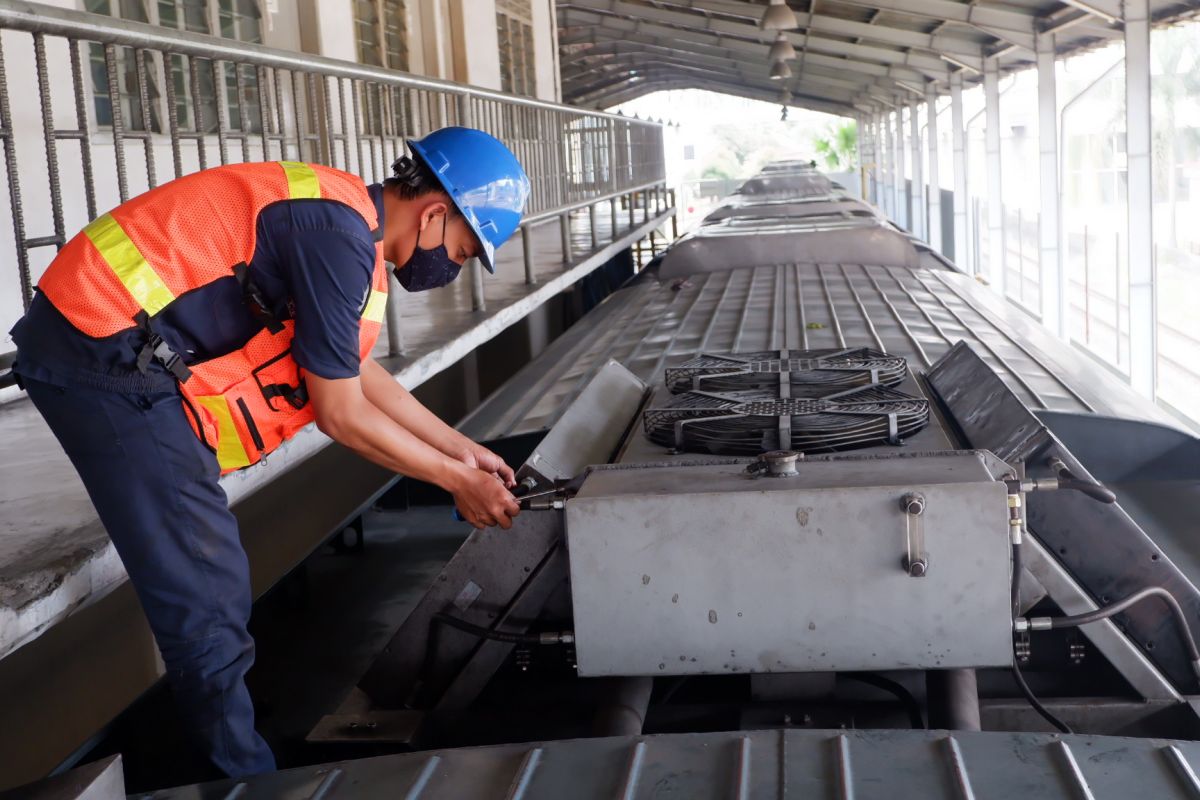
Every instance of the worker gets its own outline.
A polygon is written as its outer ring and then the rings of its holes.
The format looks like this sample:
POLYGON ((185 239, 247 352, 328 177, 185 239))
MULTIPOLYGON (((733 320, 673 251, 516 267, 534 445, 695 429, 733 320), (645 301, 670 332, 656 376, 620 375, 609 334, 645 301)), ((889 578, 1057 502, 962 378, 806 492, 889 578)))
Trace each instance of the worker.
POLYGON ((170 688, 189 732, 218 769, 234 777, 274 770, 273 753, 255 729, 251 699, 243 680, 255 653, 247 628, 252 599, 247 560, 218 475, 253 465, 312 421, 331 438, 386 469, 447 489, 461 515, 476 528, 509 526, 518 512, 512 471, 500 457, 443 423, 370 357, 384 318, 389 261, 402 288, 414 293, 447 285, 472 256, 494 273, 496 249, 517 229, 530 185, 516 157, 501 142, 480 130, 448 127, 408 143, 412 154, 393 163, 394 176, 370 186, 346 172, 296 161, 226 165, 184 176, 131 199, 97 219, 67 243, 45 271, 29 310, 11 332, 18 349, 14 372, 77 470, 138 594, 162 655, 170 688))

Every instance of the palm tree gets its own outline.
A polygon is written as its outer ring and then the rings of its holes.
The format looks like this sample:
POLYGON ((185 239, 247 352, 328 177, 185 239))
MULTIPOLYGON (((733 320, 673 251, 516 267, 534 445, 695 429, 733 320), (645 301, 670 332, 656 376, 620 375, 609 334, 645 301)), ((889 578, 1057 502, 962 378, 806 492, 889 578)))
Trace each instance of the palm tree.
POLYGON ((847 170, 856 168, 857 140, 857 127, 855 121, 848 121, 840 125, 830 126, 824 135, 814 139, 812 145, 815 151, 825 161, 825 166, 831 170, 847 170))

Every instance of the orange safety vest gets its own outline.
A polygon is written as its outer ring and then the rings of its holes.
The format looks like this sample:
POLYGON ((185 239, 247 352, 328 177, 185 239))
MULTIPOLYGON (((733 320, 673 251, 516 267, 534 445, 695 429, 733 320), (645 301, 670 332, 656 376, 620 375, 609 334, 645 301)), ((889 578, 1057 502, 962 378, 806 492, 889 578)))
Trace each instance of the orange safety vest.
MULTIPOLYGON (((269 162, 222 166, 179 178, 129 200, 88 225, 65 245, 38 282, 39 289, 79 331, 99 339, 140 326, 148 331, 149 343, 138 358, 140 367, 155 357, 176 375, 193 430, 216 455, 222 474, 254 464, 315 419, 300 369, 290 354, 295 322, 271 316, 247 276, 247 265, 255 252, 257 219, 263 207, 287 199, 322 198, 343 202, 362 216, 372 231, 379 230, 378 213, 361 179, 337 169, 295 162, 269 162), (240 349, 222 356, 186 366, 154 330, 154 319, 179 296, 231 275, 241 281, 250 311, 266 325, 240 349)), ((381 244, 377 243, 372 283, 360 314, 360 358, 367 359, 381 331, 388 284, 381 244)))

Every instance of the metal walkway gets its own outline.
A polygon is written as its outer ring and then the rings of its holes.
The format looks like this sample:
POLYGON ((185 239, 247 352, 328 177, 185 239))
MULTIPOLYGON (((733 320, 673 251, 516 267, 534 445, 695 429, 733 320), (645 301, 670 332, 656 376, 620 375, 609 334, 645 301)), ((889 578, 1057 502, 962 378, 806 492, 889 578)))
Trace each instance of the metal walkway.
POLYGON ((633 800, 655 798, 754 800, 875 800, 1108 800, 1194 798, 1200 795, 1194 764, 1200 763, 1200 743, 1111 737, 923 731, 824 731, 772 730, 575 740, 406 754, 295 769, 248 779, 177 788, 139 796, 143 800, 231 800, 235 798, 408 798, 454 798, 458 800, 633 800))
POLYGON ((897 268, 857 264, 789 264, 727 271, 661 282, 650 272, 615 294, 491 397, 462 427, 471 435, 484 440, 547 428, 607 359, 616 359, 649 383, 659 383, 663 367, 703 352, 738 352, 788 348, 832 348, 866 346, 905 356, 915 368, 926 369, 960 339, 968 341, 1032 409, 1097 413, 1138 418, 1175 426, 1170 418, 1103 369, 1086 364, 1068 346, 1048 335, 1038 324, 970 278, 950 270, 897 268))

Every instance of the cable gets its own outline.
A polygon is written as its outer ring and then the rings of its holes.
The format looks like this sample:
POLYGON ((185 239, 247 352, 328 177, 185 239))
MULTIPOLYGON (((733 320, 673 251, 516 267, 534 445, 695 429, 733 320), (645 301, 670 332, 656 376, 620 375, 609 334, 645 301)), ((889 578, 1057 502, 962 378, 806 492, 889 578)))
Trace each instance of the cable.
POLYGON ((431 617, 428 629, 425 653, 419 675, 405 703, 406 708, 419 708, 427 692, 427 687, 435 671, 440 640, 439 632, 444 625, 480 638, 512 644, 530 644, 537 645, 560 644, 570 644, 574 642, 574 634, 570 631, 548 632, 537 634, 527 634, 499 631, 472 624, 444 612, 436 612, 431 617))
MULTIPOLYGON (((1034 710, 1045 720, 1060 732, 1068 734, 1073 733, 1070 727, 1060 720, 1047 709, 1033 693, 1020 670, 1019 662, 1014 653, 1012 672, 1015 680, 1022 694, 1034 710)), ((1013 543, 1012 548, 1013 578, 1012 582, 1011 599, 1014 617, 1019 616, 1020 581, 1023 568, 1021 554, 1021 547, 1019 543, 1013 543)))
POLYGON ((438 623, 445 625, 481 638, 514 644, 542 644, 544 641, 541 634, 526 634, 498 631, 472 624, 443 612, 433 614, 431 621, 431 627, 438 623))
POLYGON ((1158 596, 1167 604, 1179 626, 1180 634, 1189 652, 1190 659, 1194 662, 1200 661, 1200 652, 1188 625, 1184 611, 1174 596, 1161 586, 1151 586, 1138 591, 1121 600, 1094 611, 1063 617, 1055 617, 1050 619, 1052 629, 1075 627, 1106 619, 1151 596, 1158 596))
POLYGON ((1014 678, 1025 698, 1038 714, 1051 725, 1061 732, 1067 734, 1073 733, 1072 729, 1046 709, 1032 692, 1019 668, 1018 662, 1014 659, 1012 670, 1014 678))
POLYGON ((894 695, 906 709, 913 729, 926 729, 920 705, 908 689, 899 683, 888 678, 872 673, 841 673, 843 677, 884 690, 894 695))
POLYGON ((1152 596, 1158 596, 1169 608, 1188 653, 1194 673, 1200 678, 1200 652, 1189 626, 1184 612, 1178 601, 1171 593, 1161 586, 1151 586, 1142 589, 1110 605, 1085 613, 1062 617, 1040 618, 1030 618, 1030 628, 1039 628, 1047 624, 1050 629, 1059 629, 1076 627, 1107 619, 1152 596))

